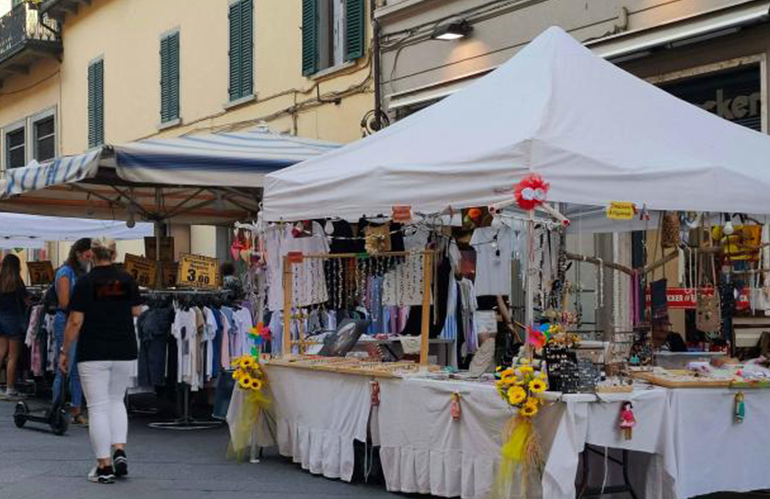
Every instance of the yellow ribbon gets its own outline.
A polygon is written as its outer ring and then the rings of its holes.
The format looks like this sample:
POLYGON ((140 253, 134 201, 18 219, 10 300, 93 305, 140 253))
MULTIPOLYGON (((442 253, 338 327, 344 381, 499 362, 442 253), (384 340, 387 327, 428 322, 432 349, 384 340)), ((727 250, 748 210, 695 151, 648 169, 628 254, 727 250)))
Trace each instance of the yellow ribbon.
POLYGON ((261 390, 257 391, 253 390, 244 390, 237 385, 236 389, 245 392, 245 399, 241 405, 239 414, 233 424, 233 430, 231 433, 231 441, 228 448, 228 458, 240 460, 247 460, 251 447, 253 427, 258 423, 263 411, 267 409, 271 402, 261 390))

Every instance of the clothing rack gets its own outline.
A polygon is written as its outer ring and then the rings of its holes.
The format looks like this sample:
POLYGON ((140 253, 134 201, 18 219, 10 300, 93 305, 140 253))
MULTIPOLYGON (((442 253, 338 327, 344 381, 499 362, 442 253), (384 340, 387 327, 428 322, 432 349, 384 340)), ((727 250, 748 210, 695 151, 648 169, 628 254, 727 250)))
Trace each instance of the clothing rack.
MULTIPOLYGON (((210 421, 196 420, 191 416, 190 397, 191 390, 189 384, 183 383, 182 385, 183 399, 182 403, 183 411, 182 417, 173 421, 163 422, 153 422, 148 424, 149 427, 156 429, 182 431, 190 431, 215 428, 221 426, 222 421, 210 421)), ((215 297, 226 296, 230 294, 230 290, 222 289, 209 290, 205 289, 192 288, 190 289, 167 289, 163 290, 147 289, 141 291, 142 296, 163 297, 171 296, 174 297, 215 297)))

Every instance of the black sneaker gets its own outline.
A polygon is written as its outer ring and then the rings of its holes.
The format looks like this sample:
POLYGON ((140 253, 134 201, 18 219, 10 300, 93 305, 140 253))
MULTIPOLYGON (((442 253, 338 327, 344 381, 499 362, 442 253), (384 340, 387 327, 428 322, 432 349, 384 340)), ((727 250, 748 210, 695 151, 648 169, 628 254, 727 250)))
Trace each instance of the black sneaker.
POLYGON ((106 467, 104 468, 95 466, 88 475, 88 480, 94 483, 107 484, 111 484, 115 482, 115 473, 112 467, 106 467))
POLYGON ((126 477, 128 474, 127 458, 124 450, 119 449, 114 452, 113 457, 113 464, 115 472, 115 477, 118 478, 126 477))

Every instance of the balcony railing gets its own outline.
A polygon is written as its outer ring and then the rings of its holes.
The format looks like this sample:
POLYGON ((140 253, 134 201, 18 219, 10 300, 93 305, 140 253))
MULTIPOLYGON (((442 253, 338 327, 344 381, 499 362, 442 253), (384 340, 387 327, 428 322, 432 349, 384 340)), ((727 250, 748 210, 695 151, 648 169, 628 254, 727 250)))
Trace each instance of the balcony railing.
POLYGON ((59 26, 57 21, 39 13, 36 2, 29 0, 16 5, 9 13, 0 18, 0 63, 4 62, 30 45, 36 45, 43 47, 49 45, 54 49, 62 47, 59 32, 59 26))

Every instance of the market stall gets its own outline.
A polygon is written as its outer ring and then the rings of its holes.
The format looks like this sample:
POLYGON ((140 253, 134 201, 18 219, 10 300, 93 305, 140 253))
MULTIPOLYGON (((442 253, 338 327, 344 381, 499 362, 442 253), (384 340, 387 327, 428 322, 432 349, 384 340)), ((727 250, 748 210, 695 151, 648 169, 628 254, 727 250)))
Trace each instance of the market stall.
MULTIPOLYGON (((682 497, 723 490, 746 490, 770 486, 761 468, 761 448, 769 442, 749 428, 747 414, 764 415, 768 403, 766 362, 710 366, 701 352, 681 356, 683 371, 652 367, 653 351, 669 340, 665 279, 655 280, 653 272, 676 260, 698 302, 697 327, 710 345, 729 337, 730 305, 704 305, 737 275, 766 276, 770 257, 764 250, 770 239, 735 242, 733 222, 718 213, 770 213, 766 195, 770 179, 764 164, 770 149, 769 137, 737 126, 677 99, 598 58, 558 28, 551 28, 500 68, 460 92, 364 140, 267 176, 263 219, 255 224, 255 247, 265 244, 267 275, 278 276, 266 292, 283 292, 288 280, 323 284, 314 299, 288 300, 271 329, 297 342, 288 361, 313 365, 330 385, 343 384, 351 376, 369 376, 371 398, 359 397, 358 407, 334 412, 333 420, 345 419, 347 413, 372 415, 366 438, 378 443, 389 490, 477 498, 522 495, 573 497, 580 458, 588 445, 645 453, 643 464, 622 460, 625 475, 645 476, 648 497, 682 497), (372 283, 392 270, 365 266, 376 245, 352 252, 359 255, 348 269, 309 267, 297 275, 285 261, 303 262, 303 256, 334 252, 328 243, 393 241, 393 234, 424 230, 431 234, 411 251, 430 249, 453 265, 452 242, 468 236, 445 224, 462 210, 461 219, 475 231, 470 238, 479 265, 475 284, 518 301, 527 344, 497 375, 416 374, 407 370, 380 381, 377 355, 358 359, 354 372, 340 359, 302 354, 307 316, 327 312, 331 288, 352 276, 354 304, 368 308, 372 283), (627 298, 606 306, 624 312, 632 326, 617 324, 602 332, 592 355, 579 351, 589 344, 579 327, 581 313, 570 308, 567 297, 580 289, 582 283, 566 281, 564 273, 569 261, 596 267, 597 309, 603 299, 604 271, 627 298), (565 231, 580 234, 583 217, 589 233, 658 229, 657 239, 640 266, 567 252, 564 243, 565 231), (738 474, 725 465, 718 473, 705 461, 727 453, 741 470, 738 474), (720 435, 713 447, 703 442, 690 418, 720 435), (488 276, 505 276, 506 288, 489 287, 488 276), (372 224, 381 226, 379 234, 359 230, 372 224), (738 266, 738 255, 752 255, 738 266), (663 245, 659 258, 652 249, 663 245), (521 210, 503 209, 515 203, 521 210)), ((313 409, 277 403, 276 413, 295 421, 313 409)), ((623 475, 619 483, 599 480, 599 490, 627 491, 633 484, 623 475)), ((279 366, 266 362, 267 383, 286 391, 284 375, 270 376, 279 366)), ((290 448, 284 445, 280 452, 307 463, 309 446, 290 448)), ((741 215, 741 223, 761 232, 763 219, 741 215)), ((436 314, 428 323, 451 336, 452 328, 436 314)), ((360 429, 344 434, 348 450, 362 437, 360 429)), ((323 447, 317 447, 313 459, 324 463, 323 447)), ((340 474, 309 466, 312 471, 335 477, 340 474)))

